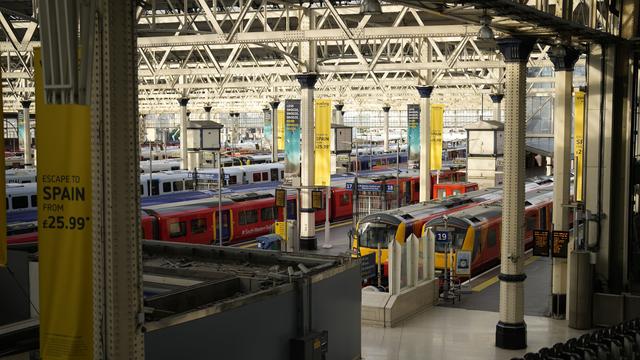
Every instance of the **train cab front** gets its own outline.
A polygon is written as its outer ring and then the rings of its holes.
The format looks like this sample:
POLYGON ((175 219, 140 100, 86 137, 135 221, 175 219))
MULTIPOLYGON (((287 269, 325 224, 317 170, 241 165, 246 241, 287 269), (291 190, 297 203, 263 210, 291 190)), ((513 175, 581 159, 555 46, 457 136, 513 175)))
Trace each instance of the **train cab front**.
POLYGON ((435 242, 435 250, 434 259, 436 275, 441 276, 447 268, 455 275, 457 270, 468 270, 461 274, 456 274, 462 277, 468 277, 471 270, 471 257, 460 258, 460 264, 457 263, 458 259, 458 254, 462 251, 468 251, 470 255, 473 251, 475 231, 464 219, 450 218, 441 218, 433 220, 424 225, 423 231, 423 235, 430 230, 435 242))
POLYGON ((356 234, 354 236, 352 248, 354 257, 371 257, 375 257, 375 265, 379 268, 384 278, 388 277, 388 247, 391 242, 395 240, 403 244, 405 237, 405 224, 397 217, 385 214, 374 214, 365 217, 359 221, 356 234))

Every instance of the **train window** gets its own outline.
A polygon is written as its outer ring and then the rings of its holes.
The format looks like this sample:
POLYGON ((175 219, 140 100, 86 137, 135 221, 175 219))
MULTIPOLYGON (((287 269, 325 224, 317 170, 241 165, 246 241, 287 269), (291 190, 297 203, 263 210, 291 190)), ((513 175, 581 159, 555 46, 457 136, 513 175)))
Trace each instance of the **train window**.
POLYGON ((340 200, 340 205, 343 206, 348 205, 350 202, 349 194, 348 193, 344 193, 346 194, 341 195, 340 200))
POLYGON ((280 178, 283 179, 284 177, 284 171, 283 169, 280 173, 280 178))
POLYGON ((185 180, 184 182, 186 191, 187 190, 193 190, 195 188, 193 180, 185 180))
POLYGON ((207 227, 206 220, 207 219, 201 218, 197 219, 195 219, 191 220, 191 233, 196 234, 205 232, 207 227))
POLYGON ((17 196, 12 198, 12 209, 20 209, 27 208, 29 207, 28 200, 29 200, 28 196, 17 196))
POLYGON ((232 185, 237 184, 237 176, 233 175, 234 176, 229 176, 228 180, 227 181, 228 185, 232 185))
POLYGON ((171 191, 172 186, 171 182, 164 182, 162 185, 163 190, 162 188, 163 193, 168 193, 172 191, 172 189, 171 191))
POLYGON ((261 221, 270 221, 275 219, 275 214, 277 214, 277 211, 275 207, 267 207, 269 208, 265 208, 261 209, 261 221))
POLYGON ((140 195, 144 195, 144 187, 141 183, 140 188, 140 195))
POLYGON ((258 218, 257 211, 258 210, 248 210, 244 211, 239 212, 239 224, 242 225, 246 225, 256 223, 258 218))
POLYGON ((173 191, 183 191, 184 187, 184 183, 181 181, 174 181, 173 184, 173 191))
POLYGON ((260 182, 261 180, 261 174, 259 173, 254 173, 253 176, 253 182, 260 182))
POLYGON ((358 241, 361 246, 371 248, 377 248, 379 242, 382 248, 386 248, 390 242, 396 237, 397 226, 393 225, 377 223, 365 223, 361 228, 358 235, 358 241))
POLYGON ((262 181, 269 181, 269 173, 267 172, 262 172, 262 181))
POLYGON ((33 207, 37 207, 37 196, 35 195, 31 195, 31 206, 33 207))
POLYGON ((184 222, 174 222, 169 224, 169 236, 172 238, 181 237, 186 235, 186 223, 184 222))
POLYGON ((495 227, 490 227, 487 234, 487 247, 494 247, 497 243, 497 232, 495 227))
POLYGON ((278 180, 278 169, 272 169, 270 170, 271 176, 271 181, 275 181, 278 180))
POLYGON ((437 199, 438 197, 438 199, 442 199, 446 198, 447 194, 446 193, 446 189, 438 189, 437 199))

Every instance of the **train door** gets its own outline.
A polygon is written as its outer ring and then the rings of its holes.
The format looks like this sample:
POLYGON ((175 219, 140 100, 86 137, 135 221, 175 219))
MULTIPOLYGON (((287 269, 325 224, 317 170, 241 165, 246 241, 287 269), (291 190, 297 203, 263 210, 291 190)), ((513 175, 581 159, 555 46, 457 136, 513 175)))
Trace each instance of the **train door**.
POLYGON ((410 180, 407 181, 406 180, 404 185, 405 191, 405 203, 407 204, 411 204, 412 202, 412 198, 411 189, 412 189, 410 180))
POLYGON ((540 229, 546 230, 547 228, 548 230, 547 217, 547 209, 546 207, 542 207, 540 210, 540 229))
MULTIPOLYGON (((223 243, 230 241, 231 237, 230 214, 230 210, 222 210, 222 228, 221 234, 223 243)), ((218 230, 220 223, 219 213, 220 212, 216 211, 215 222, 214 228, 216 232, 213 237, 217 244, 219 241, 219 236, 220 230, 218 230)))
POLYGON ((270 179, 271 181, 275 181, 279 180, 279 172, 277 168, 274 168, 270 169, 270 179))
POLYGON ((155 179, 151 180, 147 180, 147 186, 148 196, 156 196, 160 194, 159 184, 159 180, 155 179))

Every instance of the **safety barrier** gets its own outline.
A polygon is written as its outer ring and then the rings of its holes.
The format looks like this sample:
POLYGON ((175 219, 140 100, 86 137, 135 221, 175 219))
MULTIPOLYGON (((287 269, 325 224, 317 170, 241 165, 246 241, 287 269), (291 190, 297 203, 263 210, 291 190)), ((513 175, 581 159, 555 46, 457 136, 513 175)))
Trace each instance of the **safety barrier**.
POLYGON ((578 338, 572 338, 564 343, 558 343, 550 348, 542 348, 536 353, 527 353, 521 358, 512 358, 512 360, 609 360, 617 359, 632 360, 640 360, 640 319, 635 319, 617 325, 612 327, 601 329, 592 333, 585 334, 578 338))
POLYGON ((389 283, 389 291, 391 295, 396 295, 405 290, 413 287, 426 280, 430 280, 434 279, 434 262, 433 255, 435 250, 433 241, 428 237, 418 238, 412 233, 403 244, 395 241, 389 243, 388 251, 389 255, 388 271, 389 283))

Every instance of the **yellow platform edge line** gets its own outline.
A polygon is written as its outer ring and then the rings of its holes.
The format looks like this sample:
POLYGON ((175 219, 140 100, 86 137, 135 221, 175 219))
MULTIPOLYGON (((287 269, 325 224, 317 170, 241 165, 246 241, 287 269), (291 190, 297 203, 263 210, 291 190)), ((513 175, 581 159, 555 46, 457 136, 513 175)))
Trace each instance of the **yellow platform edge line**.
MULTIPOLYGON (((472 288, 473 293, 474 292, 480 292, 499 281, 497 276, 495 276, 487 280, 472 288)), ((533 256, 525 260, 524 266, 526 267, 530 265, 532 263, 538 260, 538 256, 533 256)))

